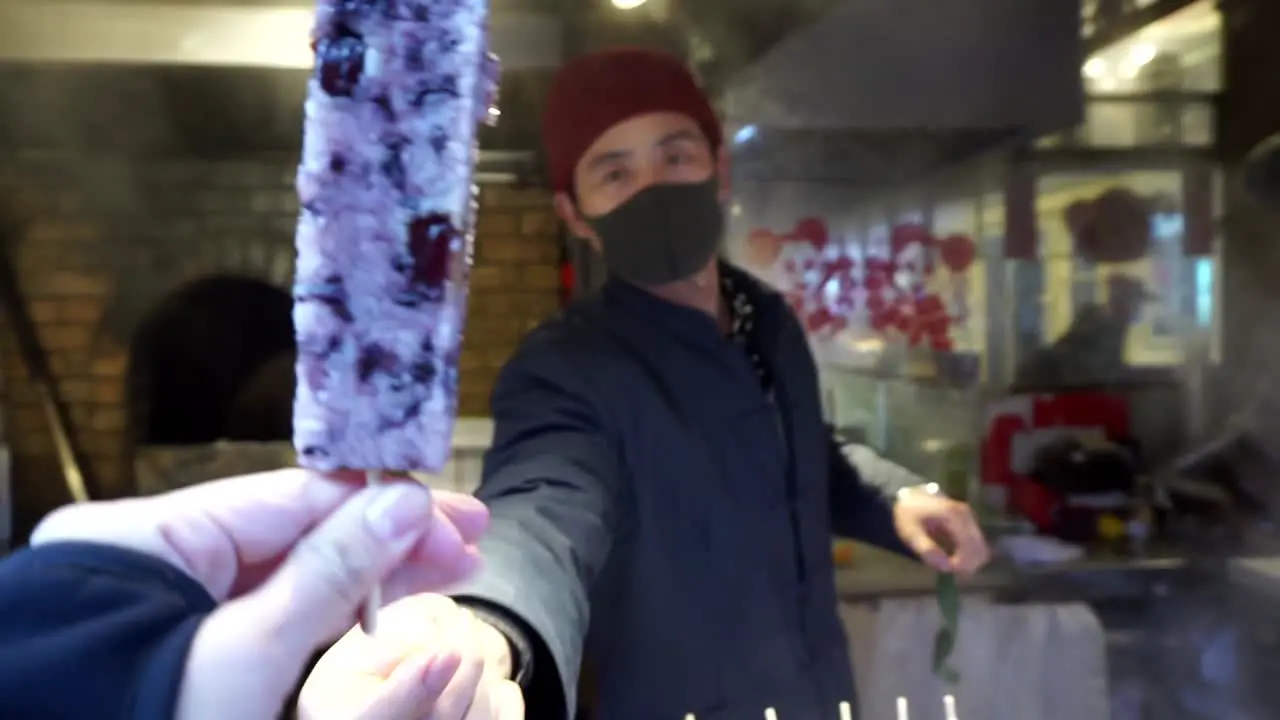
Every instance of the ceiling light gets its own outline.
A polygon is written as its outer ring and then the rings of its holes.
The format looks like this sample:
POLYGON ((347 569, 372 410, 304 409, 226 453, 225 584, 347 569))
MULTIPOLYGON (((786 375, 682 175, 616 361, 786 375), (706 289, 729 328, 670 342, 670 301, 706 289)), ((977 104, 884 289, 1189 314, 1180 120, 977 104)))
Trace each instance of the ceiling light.
POLYGON ((647 0, 611 0, 612 4, 617 8, 623 10, 632 10, 644 5, 647 0))
POLYGON ((1104 77, 1107 73, 1107 65, 1104 60, 1095 57, 1088 60, 1083 67, 1083 75, 1092 79, 1098 79, 1104 77))
POLYGON ((1140 67, 1144 66, 1154 60, 1157 54, 1157 49, 1154 45, 1148 44, 1140 44, 1134 46, 1131 51, 1129 59, 1134 66, 1140 67))

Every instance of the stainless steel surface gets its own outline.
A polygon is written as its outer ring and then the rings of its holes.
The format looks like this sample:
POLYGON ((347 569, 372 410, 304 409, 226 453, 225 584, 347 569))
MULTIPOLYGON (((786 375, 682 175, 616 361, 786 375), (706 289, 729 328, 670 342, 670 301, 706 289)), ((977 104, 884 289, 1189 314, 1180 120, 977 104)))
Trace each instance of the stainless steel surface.
MULTIPOLYGON (((1173 585, 1196 573, 1210 573, 1184 554, 1169 549, 1140 556, 1094 552, 1077 561, 1019 567, 1003 561, 995 562, 973 577, 960 581, 961 592, 987 594, 1002 602, 1104 601, 1122 599, 1135 599, 1166 594, 1173 585)), ((932 594, 935 590, 935 573, 918 562, 863 545, 858 545, 853 566, 836 571, 837 592, 844 602, 932 594)))
POLYGON ((1273 557, 1243 558, 1234 560, 1229 563, 1228 576, 1233 583, 1242 588, 1255 591, 1280 598, 1280 556, 1273 557))
MULTIPOLYGON (((69 2, 54 0, 0 0, 0 60, 142 63, 227 66, 251 66, 307 69, 313 64, 310 43, 313 9, 295 2, 249 5, 234 2, 166 4, 104 0, 69 2)), ((558 67, 564 55, 562 23, 554 16, 528 12, 497 12, 491 19, 490 39, 506 70, 558 67)))
POLYGON ((61 407, 51 381, 37 384, 41 405, 53 440, 58 461, 62 471, 64 482, 73 501, 78 503, 90 501, 90 497, 76 452, 73 446, 64 411, 61 407))

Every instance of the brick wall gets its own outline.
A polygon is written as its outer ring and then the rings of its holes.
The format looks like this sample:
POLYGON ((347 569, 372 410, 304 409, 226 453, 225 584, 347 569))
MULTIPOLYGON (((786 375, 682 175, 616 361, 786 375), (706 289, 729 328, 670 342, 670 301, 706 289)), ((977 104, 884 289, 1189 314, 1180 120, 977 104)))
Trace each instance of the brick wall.
MULTIPOLYGON (((11 250, 23 292, 74 423, 75 436, 87 454, 89 474, 100 494, 116 496, 132 494, 126 381, 132 337, 151 309, 187 282, 218 273, 252 277, 286 289, 292 275, 292 234, 297 204, 292 192, 293 162, 287 155, 231 161, 100 158, 0 151, 0 212, 19 220, 23 229, 11 250)), ((489 391, 497 371, 525 331, 555 310, 558 304, 559 232, 546 191, 493 185, 482 190, 469 326, 462 360, 461 401, 463 414, 486 414, 489 391)), ((19 359, 11 329, 0 320, 1 411, 14 459, 13 479, 18 531, 22 535, 45 511, 67 500, 36 392, 19 359)))

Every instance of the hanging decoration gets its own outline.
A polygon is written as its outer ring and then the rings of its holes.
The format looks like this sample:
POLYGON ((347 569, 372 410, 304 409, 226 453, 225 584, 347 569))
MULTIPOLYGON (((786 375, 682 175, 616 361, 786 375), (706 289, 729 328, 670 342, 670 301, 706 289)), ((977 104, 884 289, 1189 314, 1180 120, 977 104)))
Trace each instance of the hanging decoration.
POLYGON ((959 234, 951 234, 938 241, 939 255, 943 264, 953 273, 965 273, 976 259, 976 246, 973 240, 967 236, 959 234))
POLYGON ((1152 242, 1151 223, 1152 201, 1125 188, 1115 187, 1105 191, 1092 200, 1077 201, 1069 206, 1064 213, 1064 221, 1074 241, 1076 255, 1088 263, 1121 263, 1137 261, 1147 255, 1152 242))

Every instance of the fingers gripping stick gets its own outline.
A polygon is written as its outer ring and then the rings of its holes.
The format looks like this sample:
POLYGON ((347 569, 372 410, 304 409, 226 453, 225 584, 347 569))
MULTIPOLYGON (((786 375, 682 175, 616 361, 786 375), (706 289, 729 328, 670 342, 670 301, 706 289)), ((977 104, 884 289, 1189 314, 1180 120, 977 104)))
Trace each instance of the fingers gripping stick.
MULTIPOLYGON (((376 632, 377 614, 382 605, 382 596, 381 587, 374 586, 362 607, 359 620, 362 631, 367 635, 371 636, 376 632)), ((366 484, 371 487, 383 484, 383 474, 379 471, 367 471, 366 476, 366 484)))

